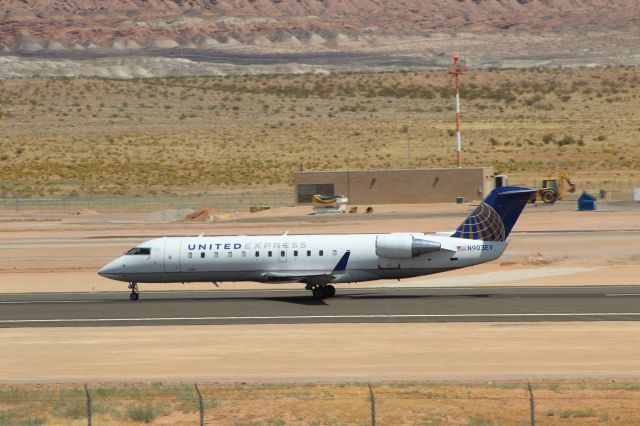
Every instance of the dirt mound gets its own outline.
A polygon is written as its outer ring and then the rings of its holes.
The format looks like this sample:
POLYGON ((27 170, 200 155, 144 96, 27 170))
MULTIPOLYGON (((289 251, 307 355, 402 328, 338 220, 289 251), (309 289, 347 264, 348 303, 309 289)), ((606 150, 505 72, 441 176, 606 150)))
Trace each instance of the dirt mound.
POLYGON ((196 210, 192 213, 187 215, 184 219, 184 221, 197 222, 211 222, 216 219, 215 210, 211 208, 205 208, 207 207, 196 210))
POLYGON ((13 50, 21 52, 34 52, 42 50, 43 46, 39 40, 33 37, 19 37, 13 45, 13 50))

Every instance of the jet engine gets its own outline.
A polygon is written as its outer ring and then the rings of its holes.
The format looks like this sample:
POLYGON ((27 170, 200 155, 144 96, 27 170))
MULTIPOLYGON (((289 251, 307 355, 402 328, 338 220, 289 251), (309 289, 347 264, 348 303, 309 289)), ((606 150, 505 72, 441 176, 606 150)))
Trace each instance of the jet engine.
POLYGON ((438 251, 442 248, 440 243, 420 238, 417 238, 410 234, 393 233, 391 234, 382 234, 377 236, 376 243, 376 253, 378 257, 395 258, 408 258, 417 257, 423 254, 438 251))

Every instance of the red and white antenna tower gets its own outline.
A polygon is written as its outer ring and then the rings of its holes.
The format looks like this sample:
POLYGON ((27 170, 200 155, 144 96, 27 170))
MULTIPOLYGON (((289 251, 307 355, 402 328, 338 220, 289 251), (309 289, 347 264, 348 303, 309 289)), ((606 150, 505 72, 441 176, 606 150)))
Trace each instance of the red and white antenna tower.
POLYGON ((459 80, 460 76, 466 74, 467 70, 463 60, 462 62, 458 54, 453 54, 453 64, 450 65, 448 73, 454 76, 455 80, 456 100, 456 164, 457 168, 461 168, 461 144, 460 121, 460 82, 459 80))

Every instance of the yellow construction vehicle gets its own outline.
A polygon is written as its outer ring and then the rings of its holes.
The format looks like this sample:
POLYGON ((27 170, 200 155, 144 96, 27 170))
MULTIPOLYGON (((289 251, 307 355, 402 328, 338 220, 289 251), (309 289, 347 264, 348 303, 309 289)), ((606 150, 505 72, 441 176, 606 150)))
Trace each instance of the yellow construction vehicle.
POLYGON ((554 204, 557 200, 561 200, 564 198, 565 188, 565 181, 569 187, 566 191, 573 194, 576 190, 576 185, 572 183, 568 175, 564 172, 561 172, 558 178, 547 178, 542 181, 542 188, 537 189, 537 193, 533 194, 529 200, 530 203, 534 203, 537 201, 542 201, 546 204, 554 204))

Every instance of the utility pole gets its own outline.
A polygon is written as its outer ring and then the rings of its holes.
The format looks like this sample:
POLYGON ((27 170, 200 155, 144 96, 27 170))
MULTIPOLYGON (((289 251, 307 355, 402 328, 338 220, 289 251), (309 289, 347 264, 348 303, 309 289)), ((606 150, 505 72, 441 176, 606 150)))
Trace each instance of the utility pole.
POLYGON ((460 61, 459 54, 454 54, 453 59, 453 64, 449 66, 449 74, 454 76, 455 80, 456 102, 456 164, 457 168, 461 168, 461 144, 460 121, 460 85, 459 76, 466 74, 467 70, 466 65, 464 65, 464 61, 460 61))
POLYGON ((410 142, 410 131, 412 122, 410 119, 407 123, 407 128, 406 126, 407 131, 406 150, 406 167, 408 170, 411 166, 410 151, 411 147, 410 142))

